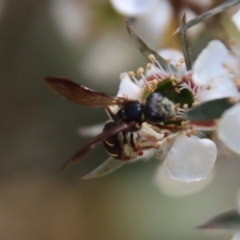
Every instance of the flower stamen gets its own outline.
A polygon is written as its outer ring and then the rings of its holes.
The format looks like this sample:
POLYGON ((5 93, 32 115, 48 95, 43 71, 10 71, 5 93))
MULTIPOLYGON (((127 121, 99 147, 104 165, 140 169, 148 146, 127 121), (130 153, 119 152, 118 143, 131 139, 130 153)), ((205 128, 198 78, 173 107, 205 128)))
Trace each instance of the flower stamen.
POLYGON ((183 108, 186 112, 188 109, 188 104, 184 104, 183 107, 183 108))
POLYGON ((162 142, 160 141, 158 141, 155 145, 155 146, 157 149, 161 147, 162 146, 162 142))
POLYGON ((180 89, 179 88, 175 88, 175 92, 178 93, 180 93, 180 89))
POLYGON ((153 64, 155 61, 155 56, 152 54, 151 53, 148 57, 148 58, 153 64))
POLYGON ((157 88, 158 84, 158 80, 156 79, 151 80, 153 81, 145 81, 146 86, 146 90, 150 92, 154 92, 157 88))
POLYGON ((169 136, 167 136, 166 140, 169 144, 172 140, 173 139, 169 136))
POLYGON ((129 71, 128 73, 129 77, 134 77, 135 75, 136 74, 132 71, 129 71))
POLYGON ((144 73, 144 69, 141 67, 139 67, 137 71, 137 75, 140 77, 142 77, 143 73, 144 73))
POLYGON ((206 90, 210 90, 211 89, 211 85, 207 85, 206 88, 206 90))

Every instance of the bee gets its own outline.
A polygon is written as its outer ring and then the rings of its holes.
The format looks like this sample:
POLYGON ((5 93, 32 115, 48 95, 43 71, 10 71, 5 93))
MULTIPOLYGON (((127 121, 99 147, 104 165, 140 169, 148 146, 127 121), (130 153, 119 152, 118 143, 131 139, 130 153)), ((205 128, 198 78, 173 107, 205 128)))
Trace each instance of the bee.
POLYGON ((102 143, 110 156, 118 160, 127 161, 143 154, 143 150, 153 148, 153 145, 138 145, 142 137, 137 133, 145 122, 150 125, 157 126, 161 123, 170 119, 175 116, 175 104, 171 101, 160 92, 153 92, 148 95, 143 104, 136 100, 132 100, 122 97, 117 97, 101 92, 92 89, 65 78, 45 77, 44 82, 57 94, 76 104, 94 107, 104 107, 112 120, 105 125, 102 132, 82 147, 64 164, 60 170, 65 169, 70 163, 79 161, 86 155, 102 143), (119 109, 115 114, 110 108, 115 105, 119 107, 119 109))

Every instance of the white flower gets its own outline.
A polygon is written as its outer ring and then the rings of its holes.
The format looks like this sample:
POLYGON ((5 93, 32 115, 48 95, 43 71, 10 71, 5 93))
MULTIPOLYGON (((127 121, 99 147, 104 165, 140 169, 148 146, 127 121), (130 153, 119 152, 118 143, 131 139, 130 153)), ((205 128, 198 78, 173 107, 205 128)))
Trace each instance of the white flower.
POLYGON ((227 66, 236 66, 237 64, 236 58, 232 55, 222 42, 216 40, 212 40, 208 45, 200 54, 197 59, 193 67, 192 79, 195 84, 199 85, 200 89, 198 90, 196 98, 200 102, 208 101, 219 98, 228 97, 235 95, 238 91, 235 83, 233 74, 230 74, 229 70, 227 66))
POLYGON ((171 5, 168 0, 148 0, 150 1, 142 0, 110 0, 111 3, 114 9, 120 14, 127 17, 133 18, 138 21, 134 21, 134 28, 151 46, 155 47, 159 46, 159 42, 163 40, 164 33, 167 31, 169 23, 171 22, 172 9, 171 5))
MULTIPOLYGON (((229 97, 236 100, 236 102, 239 101, 239 85, 238 81, 239 77, 239 67, 240 63, 239 58, 239 49, 233 45, 231 49, 233 53, 230 53, 226 47, 222 43, 218 41, 214 41, 208 48, 208 52, 203 52, 201 57, 199 61, 196 65, 196 69, 197 71, 193 78, 196 82, 201 81, 211 85, 216 85, 211 92, 210 96, 205 98, 206 101, 218 98, 229 97), (223 68, 222 65, 226 63, 228 67, 223 68), (213 68, 215 73, 210 72, 213 68), (232 74, 229 74, 229 69, 231 70, 232 74)), ((217 133, 218 137, 221 141, 225 143, 228 148, 237 153, 240 154, 240 135, 238 129, 240 129, 240 103, 237 103, 232 107, 224 112, 221 118, 219 119, 217 127, 217 133)), ((232 16, 232 20, 235 24, 238 29, 240 29, 240 10, 232 16)), ((202 97, 199 95, 200 99, 202 97)))
POLYGON ((141 0, 110 0, 111 3, 115 9, 117 11, 121 14, 122 14, 129 17, 133 17, 137 16, 142 15, 154 9, 154 7, 156 4, 158 0, 147 0, 149 1, 141 0))
POLYGON ((174 142, 172 147, 168 153, 164 162, 163 165, 169 174, 172 179, 185 182, 198 181, 206 178, 207 174, 211 171, 215 163, 217 153, 216 146, 214 142, 206 138, 202 139, 196 136, 187 137, 185 134, 181 133, 176 138, 174 142))
POLYGON ((237 153, 240 154, 240 130, 239 132, 240 126, 240 103, 236 104, 236 105, 225 111, 219 121, 218 125, 217 132, 219 139, 225 143, 228 148, 237 153))
MULTIPOLYGON (((182 17, 184 12, 187 17, 187 21, 195 17, 199 14, 199 10, 204 12, 207 9, 211 8, 212 0, 198 1, 194 0, 190 1, 180 2, 178 3, 176 8, 176 4, 168 0, 109 0, 115 10, 120 14, 130 18, 134 18, 134 29, 153 47, 159 47, 162 42, 165 45, 169 43, 167 39, 171 38, 171 33, 175 30, 172 23, 176 23, 177 19, 182 17), (198 12, 194 11, 198 8, 198 12)), ((196 26, 188 30, 190 37, 195 37, 201 28, 202 30, 203 24, 201 23, 196 26)))
MULTIPOLYGON (((161 160, 165 158, 163 165, 163 167, 169 174, 172 179, 185 182, 198 181, 206 178, 206 177, 212 169, 216 160, 217 151, 214 142, 208 139, 195 136, 193 132, 186 130, 191 127, 191 123, 184 128, 186 129, 171 131, 160 141, 161 143, 172 142, 172 146, 168 152, 164 156, 160 156, 161 160)), ((152 59, 152 64, 147 72, 139 81, 137 90, 132 86, 133 82, 127 84, 128 79, 121 83, 122 94, 123 94, 124 90, 132 92, 137 98, 140 102, 145 91, 144 84, 151 83, 152 80, 157 80, 158 83, 171 80, 179 84, 177 86, 180 92, 185 89, 187 89, 194 99, 195 102, 197 94, 201 93, 201 88, 195 84, 189 79, 186 81, 186 77, 190 77, 191 73, 186 71, 182 63, 181 65, 181 54, 175 51, 165 50, 162 54, 167 58, 170 56, 175 56, 180 57, 178 61, 173 57, 172 64, 173 62, 177 66, 174 70, 170 65, 165 71, 153 57, 149 57, 152 59)), ((155 151, 155 157, 158 158, 160 151, 155 151)), ((185 111, 180 108, 179 114, 181 117, 181 111, 185 111)), ((201 125, 197 127, 201 129, 201 125)))
MULTIPOLYGON (((204 90, 204 87, 201 87, 202 90, 197 94, 197 98, 199 102, 207 101, 220 98, 228 97, 235 98, 233 97, 239 98, 239 91, 235 81, 236 74, 230 73, 228 68, 223 65, 231 66, 231 70, 237 73, 239 72, 238 68, 239 60, 231 53, 228 50, 221 42, 217 41, 212 41, 204 51, 200 55, 194 66, 193 71, 193 81, 202 84, 210 86, 209 90, 204 90), (214 70, 213 72, 210 70, 214 70)), ((225 143, 228 148, 237 153, 240 154, 240 135, 238 129, 240 129, 240 105, 239 103, 224 112, 218 123, 217 128, 217 132, 219 139, 225 143)))
MULTIPOLYGON (((199 103, 213 99, 232 96, 238 92, 233 77, 226 68, 225 61, 233 61, 232 57, 220 41, 212 41, 201 53, 195 63, 192 71, 186 71, 182 57, 179 52, 168 50, 160 52, 167 59, 172 58, 173 65, 163 66, 152 56, 149 57, 151 64, 147 66, 147 71, 145 76, 141 68, 137 71, 137 75, 141 77, 139 81, 133 73, 128 74, 126 73, 120 74, 121 82, 117 96, 122 97, 126 97, 131 100, 136 100, 144 104, 146 96, 146 92, 159 91, 165 93, 167 97, 173 97, 172 101, 179 101, 188 95, 190 99, 186 99, 186 103, 190 106, 185 106, 184 102, 176 109, 177 117, 181 117, 184 112, 195 103, 199 103), (168 90, 172 93, 168 96, 168 90), (217 59, 213 58, 214 53, 217 59), (175 57, 179 58, 178 61, 175 57)), ((162 125, 157 127, 143 122, 141 130, 138 131, 139 139, 139 145, 142 151, 142 155, 132 154, 132 161, 154 157, 164 161, 162 167, 169 175, 173 180, 185 182, 199 181, 206 178, 213 168, 216 160, 217 154, 216 146, 214 142, 204 136, 201 130, 213 130, 216 126, 214 120, 208 128, 204 124, 193 122, 182 122, 181 126, 175 125, 168 127, 168 123, 162 125)), ((116 114, 120 107, 116 106, 110 106, 111 111, 116 114)), ((95 171, 93 175, 98 177, 99 171, 95 171)))
MULTIPOLYGON (((186 72, 186 71, 179 62, 175 71, 171 69, 167 70, 160 69, 156 67, 159 63, 153 65, 148 73, 147 78, 149 80, 152 73, 159 81, 163 81, 168 77, 177 80, 179 90, 187 89, 192 93, 194 100, 197 104, 207 101, 219 98, 234 96, 239 92, 234 81, 234 75, 229 73, 229 70, 226 66, 227 64, 236 65, 236 59, 232 56, 224 45, 219 41, 215 40, 210 42, 206 48, 201 52, 196 61, 191 72, 186 72)), ((178 133, 174 140, 172 148, 169 151, 163 164, 163 168, 169 173, 172 179, 188 182, 201 180, 207 177, 207 176, 212 169, 215 163, 217 155, 216 147, 214 142, 205 138, 200 138, 193 134, 191 137, 187 137, 184 131, 178 133)), ((192 122, 189 126, 197 130, 213 130, 216 126, 214 121, 210 126, 205 128, 203 123, 192 122)), ((172 52, 164 52, 166 58, 172 52)), ((172 62, 176 63, 173 58, 172 62)), ((201 136, 201 131, 199 133, 201 136)))
POLYGON ((208 177, 205 179, 201 181, 195 181, 189 182, 177 181, 171 178, 165 168, 161 165, 158 169, 155 176, 154 181, 156 185, 160 190, 160 191, 169 196, 176 197, 182 197, 194 194, 202 190, 211 183, 215 176, 214 171, 211 171, 208 177))

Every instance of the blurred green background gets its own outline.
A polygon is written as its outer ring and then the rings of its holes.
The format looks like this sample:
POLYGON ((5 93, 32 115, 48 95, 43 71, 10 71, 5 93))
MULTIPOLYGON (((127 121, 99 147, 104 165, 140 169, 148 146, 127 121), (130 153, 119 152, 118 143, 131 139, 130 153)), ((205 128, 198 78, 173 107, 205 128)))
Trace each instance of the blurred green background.
POLYGON ((168 239, 230 239, 233 233, 221 231, 201 231, 194 228, 217 214, 235 207, 236 193, 240 185, 240 164, 239 157, 232 155, 227 157, 220 153, 215 169, 215 177, 211 184, 202 191, 190 196, 176 198, 164 195, 153 182, 154 176, 159 163, 155 161, 131 164, 106 177, 85 181, 79 178, 92 170, 108 157, 102 146, 88 156, 80 163, 69 167, 59 174, 58 169, 87 139, 82 138, 77 134, 78 127, 106 121, 106 115, 103 110, 74 105, 57 96, 46 87, 42 80, 44 76, 65 76, 93 88, 114 94, 117 92, 120 72, 134 70, 144 62, 127 34, 122 17, 115 13, 107 0, 89 1, 6 0, 1 2, 0 17, 0 72, 1 76, 0 101, 1 112, 0 123, 1 128, 0 141, 0 240, 16 240, 41 239, 50 240, 88 240, 99 239, 117 240, 130 239, 145 240, 168 239), (67 4, 72 4, 72 8, 68 11, 67 4), (73 14, 79 11, 80 19, 73 14), (79 25, 75 24, 74 20, 79 21, 79 25))

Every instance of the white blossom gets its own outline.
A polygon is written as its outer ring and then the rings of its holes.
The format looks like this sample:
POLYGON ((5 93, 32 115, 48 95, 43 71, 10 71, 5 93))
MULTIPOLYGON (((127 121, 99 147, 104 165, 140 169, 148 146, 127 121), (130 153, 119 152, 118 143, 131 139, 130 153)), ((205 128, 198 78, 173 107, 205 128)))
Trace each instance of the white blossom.
POLYGON ((171 178, 165 168, 161 165, 157 170, 154 178, 154 182, 156 186, 160 189, 160 191, 169 196, 174 197, 182 197, 194 194, 202 190, 206 187, 211 183, 215 176, 214 171, 211 171, 209 175, 206 179, 204 179, 201 181, 191 181, 193 182, 178 181, 171 178))
MULTIPOLYGON (((238 90, 234 81, 234 75, 230 74, 229 70, 226 66, 226 64, 236 65, 235 57, 231 55, 226 47, 219 41, 215 40, 210 42, 206 48, 201 52, 194 64, 192 72, 187 72, 179 63, 177 71, 160 71, 159 68, 153 66, 148 74, 149 75, 153 74, 153 75, 158 77, 159 81, 169 77, 176 78, 179 84, 180 89, 188 89, 193 94, 195 102, 199 104, 203 102, 219 98, 228 97, 238 94, 238 90), (188 81, 183 80, 188 76, 188 81)), ((168 153, 164 162, 163 166, 173 179, 186 182, 197 181, 206 178, 211 171, 216 161, 217 153, 215 143, 209 139, 201 138, 194 134, 190 137, 185 136, 184 131, 178 134, 175 138, 173 145, 168 153)), ((212 126, 204 128, 200 123, 193 122, 191 125, 193 129, 200 130, 211 130, 216 129, 216 125, 214 121, 212 126)), ((176 65, 176 60, 171 56, 171 51, 161 53, 165 54, 164 57, 170 56, 173 60, 172 62, 176 65)), ((174 56, 180 56, 177 52, 174 56)), ((201 132, 198 131, 201 137, 201 132)))
POLYGON ((240 126, 240 103, 239 103, 225 111, 219 121, 217 131, 219 139, 225 143, 228 148, 237 153, 240 154, 240 130, 239 132, 240 126))
MULTIPOLYGON (((193 81, 203 85, 204 87, 200 86, 201 90, 197 95, 197 101, 202 102, 207 101, 215 99, 227 97, 239 99, 239 92, 238 87, 236 83, 236 78, 238 74, 239 59, 224 46, 224 44, 216 40, 209 43, 207 47, 199 56, 193 68, 193 81), (229 65, 231 69, 228 68, 229 65)), ((218 122, 217 129, 217 134, 220 140, 224 142, 228 148, 237 153, 240 154, 240 136, 239 131, 236 130, 240 128, 240 105, 239 103, 224 112, 222 116, 218 122)))
MULTIPOLYGON (((153 56, 149 56, 150 62, 150 66, 148 63, 146 73, 141 69, 137 70, 137 76, 132 73, 122 73, 120 77, 121 81, 117 96, 139 101, 140 103, 144 104, 146 93, 155 91, 158 85, 165 81, 171 81, 176 90, 180 94, 185 88, 193 98, 192 103, 188 106, 181 106, 176 109, 176 117, 181 119, 184 115, 185 111, 192 107, 191 104, 197 104, 218 98, 229 97, 239 93, 234 80, 234 75, 230 73, 226 64, 230 62, 234 64, 234 58, 220 41, 215 40, 210 42, 206 48, 200 54, 195 63, 192 71, 186 71, 181 53, 169 49, 160 52, 161 56, 171 60, 168 66, 163 67, 153 56)), ((217 156, 217 151, 215 143, 204 136, 203 130, 211 131, 217 128, 216 122, 212 120, 212 125, 207 126, 201 123, 188 121, 183 121, 181 126, 173 126, 172 130, 165 126, 157 127, 146 122, 142 124, 142 128, 138 132, 140 139, 139 143, 143 150, 141 156, 132 154, 132 161, 137 160, 148 159, 154 157, 164 161, 161 168, 175 181, 188 182, 199 181, 205 179, 213 169, 217 156), (145 150, 144 146, 151 146, 145 150)), ((236 126, 240 119, 231 124, 229 118, 223 116, 218 125, 218 132, 221 139, 225 142, 224 136, 227 140, 236 126), (235 127, 230 128, 220 127, 227 122, 235 127), (225 129, 227 134, 220 131, 220 129, 225 129)), ((111 111, 116 114, 120 107, 118 106, 110 106, 111 111)), ((233 117, 237 119, 240 118, 237 113, 234 107, 227 111, 234 111, 233 117)), ((236 133, 234 142, 236 148, 238 136, 236 133)))
POLYGON ((115 10, 119 12, 119 13, 129 17, 133 17, 145 14, 153 10, 158 0, 147 0, 149 1, 141 0, 110 0, 111 3, 115 10))

